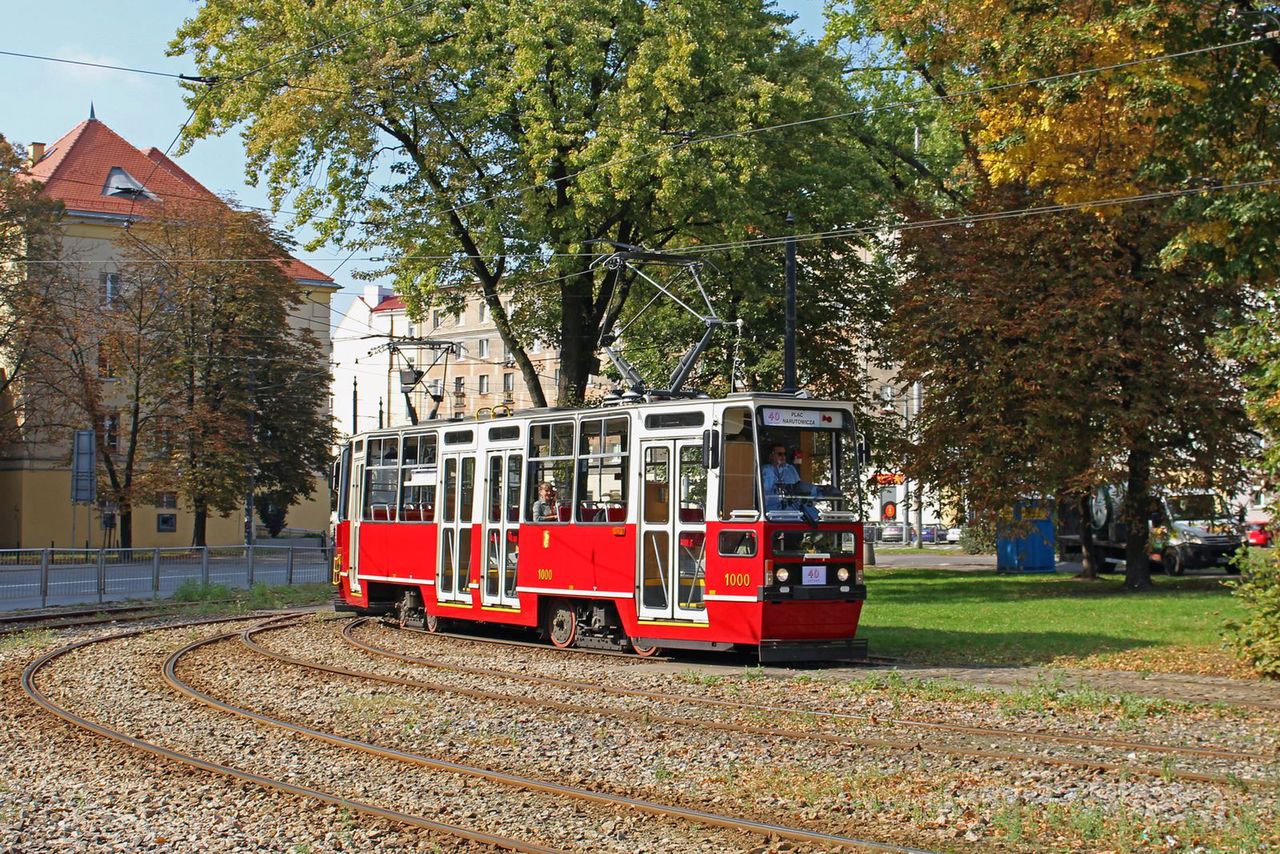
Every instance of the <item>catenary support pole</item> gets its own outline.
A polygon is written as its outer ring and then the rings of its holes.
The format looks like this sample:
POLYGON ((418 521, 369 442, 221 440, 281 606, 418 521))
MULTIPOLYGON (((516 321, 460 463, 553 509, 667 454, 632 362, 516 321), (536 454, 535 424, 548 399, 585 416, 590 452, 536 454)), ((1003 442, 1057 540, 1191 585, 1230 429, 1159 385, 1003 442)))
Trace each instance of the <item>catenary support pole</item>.
MULTIPOLYGON (((785 267, 786 289, 784 357, 784 373, 783 392, 794 393, 798 388, 796 362, 796 241, 792 232, 787 238, 785 267)), ((794 231, 794 214, 789 212, 786 218, 789 233, 794 231)))

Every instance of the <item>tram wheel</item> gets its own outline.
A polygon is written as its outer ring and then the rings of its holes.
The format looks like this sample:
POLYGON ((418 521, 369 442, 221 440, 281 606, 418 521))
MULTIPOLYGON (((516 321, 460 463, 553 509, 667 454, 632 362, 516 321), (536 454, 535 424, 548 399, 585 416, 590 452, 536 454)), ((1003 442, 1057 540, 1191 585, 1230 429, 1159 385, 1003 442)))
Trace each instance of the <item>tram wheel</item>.
POLYGON ((638 657, 645 658, 656 656, 661 651, 661 647, 655 645, 651 646, 640 645, 633 640, 631 643, 633 651, 638 657))
POLYGON ((441 629, 441 620, 438 616, 428 612, 425 616, 425 627, 428 632, 433 633, 439 632, 441 629))
POLYGON ((561 600, 553 604, 548 626, 548 636, 553 645, 559 648, 567 648, 572 646, 576 640, 577 624, 576 611, 571 603, 561 600))

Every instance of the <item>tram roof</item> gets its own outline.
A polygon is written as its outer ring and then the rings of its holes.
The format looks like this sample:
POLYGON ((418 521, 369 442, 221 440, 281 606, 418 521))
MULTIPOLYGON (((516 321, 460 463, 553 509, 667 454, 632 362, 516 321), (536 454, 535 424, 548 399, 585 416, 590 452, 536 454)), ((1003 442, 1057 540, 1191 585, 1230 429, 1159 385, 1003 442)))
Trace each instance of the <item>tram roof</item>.
POLYGON ((480 424, 493 425, 502 423, 514 418, 535 419, 557 415, 596 414, 604 416, 611 412, 625 411, 629 412, 642 409, 687 407, 693 404, 710 404, 728 402, 790 402, 802 406, 816 405, 823 407, 852 407, 851 402, 802 396, 807 393, 758 392, 739 392, 717 397, 643 399, 613 402, 599 407, 568 407, 550 406, 517 410, 508 415, 485 419, 435 419, 412 425, 407 424, 367 431, 356 435, 382 435, 422 429, 459 429, 480 424))

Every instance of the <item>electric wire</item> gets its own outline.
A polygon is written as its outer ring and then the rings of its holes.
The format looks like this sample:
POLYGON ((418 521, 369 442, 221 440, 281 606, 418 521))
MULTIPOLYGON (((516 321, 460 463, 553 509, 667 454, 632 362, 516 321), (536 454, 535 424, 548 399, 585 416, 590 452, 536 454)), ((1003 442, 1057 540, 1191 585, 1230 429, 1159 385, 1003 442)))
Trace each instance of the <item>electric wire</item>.
MULTIPOLYGON (((762 133, 863 116, 899 109, 915 109, 929 104, 949 102, 984 94, 1055 82, 1157 62, 1167 61, 1274 40, 1274 36, 1256 37, 1113 63, 1033 78, 975 87, 950 93, 893 102, 877 106, 762 126, 758 126, 697 137, 622 158, 615 158, 554 179, 512 189, 431 212, 432 217, 459 212, 473 206, 557 185, 600 170, 662 155, 692 145, 751 136, 762 133)), ((228 79, 236 83, 261 71, 371 26, 379 21, 404 14, 426 4, 422 2, 388 15, 228 79)), ((385 223, 355 218, 337 218, 337 222, 352 225, 381 225, 385 223)), ((217 78, 184 77, 188 82, 203 82, 211 87, 225 82, 217 78)), ((288 213, 296 216, 300 212, 271 208, 272 213, 288 213)), ((473 256, 451 255, 456 258, 473 256)), ((189 117, 182 129, 191 121, 189 117)))

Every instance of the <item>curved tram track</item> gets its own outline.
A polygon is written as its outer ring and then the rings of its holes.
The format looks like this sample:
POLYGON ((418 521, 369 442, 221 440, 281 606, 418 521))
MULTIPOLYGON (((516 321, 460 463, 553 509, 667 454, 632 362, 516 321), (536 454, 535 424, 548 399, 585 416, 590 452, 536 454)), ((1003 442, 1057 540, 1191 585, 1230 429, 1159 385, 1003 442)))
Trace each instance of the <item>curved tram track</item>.
MULTIPOLYGON (((259 624, 244 631, 225 632, 193 641, 167 656, 161 677, 169 687, 211 709, 311 740, 388 759, 536 793, 583 802, 613 812, 632 811, 766 839, 785 839, 820 848, 926 853, 920 849, 790 827, 615 795, 409 753, 315 729, 230 704, 190 685, 177 673, 182 660, 193 652, 240 639, 258 652, 271 655, 252 640, 253 633, 295 627, 299 612, 286 612, 263 620, 259 617, 222 617, 164 626, 165 631, 259 618, 259 624)), ((76 642, 45 653, 25 667, 21 681, 24 691, 41 708, 75 727, 146 753, 215 774, 456 838, 502 849, 537 852, 558 850, 533 842, 436 821, 423 815, 393 809, 218 762, 133 736, 122 730, 103 725, 55 702, 40 684, 57 679, 53 663, 89 646, 136 638, 156 629, 144 628, 76 642)), ((344 674, 368 678, 367 673, 344 674)))
MULTIPOLYGON (((369 643, 354 636, 357 629, 376 622, 371 618, 356 618, 343 627, 342 636, 347 643, 364 652, 409 664, 447 672, 675 704, 694 705, 736 712, 804 717, 810 720, 890 725, 936 733, 948 733, 1007 742, 1011 740, 1071 745, 1127 753, 1151 753, 1173 758, 1208 759, 1254 764, 1274 761, 1276 756, 1216 747, 1182 746, 1013 728, 993 728, 954 723, 821 710, 797 706, 776 706, 650 690, 619 687, 572 679, 455 664, 441 660, 412 656, 369 643)), ((920 750, 953 756, 1067 766, 1090 770, 1234 786, 1242 784, 1274 788, 1271 780, 1244 777, 1233 772, 1215 773, 1172 767, 1167 762, 1159 766, 1043 754, 956 746, 943 743, 841 735, 808 729, 802 730, 720 723, 688 718, 665 718, 648 710, 640 714, 621 709, 594 709, 599 713, 653 722, 668 721, 749 734, 831 742, 847 746, 868 746, 904 750, 920 750)), ((245 632, 245 642, 261 653, 319 670, 428 689, 449 691, 478 698, 537 705, 568 711, 580 711, 582 706, 526 697, 335 668, 315 662, 284 658, 250 641, 252 632, 245 632)), ((485 645, 495 641, 468 635, 448 635, 485 645)), ((531 645, 544 650, 556 649, 542 645, 531 645)))

